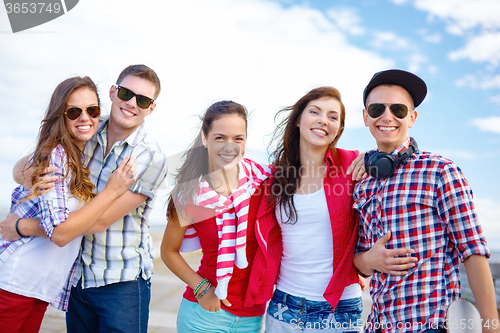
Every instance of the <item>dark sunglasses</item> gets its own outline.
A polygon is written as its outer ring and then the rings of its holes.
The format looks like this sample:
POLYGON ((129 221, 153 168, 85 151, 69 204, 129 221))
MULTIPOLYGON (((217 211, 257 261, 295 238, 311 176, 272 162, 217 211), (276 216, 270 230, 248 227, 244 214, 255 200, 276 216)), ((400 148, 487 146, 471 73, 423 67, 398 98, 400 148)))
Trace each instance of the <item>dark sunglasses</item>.
MULTIPOLYGON (((380 116, 384 113, 386 109, 386 105, 385 104, 377 103, 373 103, 368 106, 367 111, 370 117, 375 118, 381 117, 380 116)), ((389 108, 393 115, 400 119, 402 119, 406 117, 408 113, 408 108, 406 105, 402 104, 390 104, 389 108)))
POLYGON ((76 107, 72 107, 68 108, 65 112, 66 117, 70 120, 75 120, 79 118, 84 110, 85 110, 90 117, 95 118, 99 117, 101 113, 101 110, 99 106, 89 106, 84 108, 76 107))
POLYGON ((134 93, 134 92, 128 89, 118 85, 116 85, 117 89, 117 94, 118 98, 124 101, 128 101, 134 97, 135 95, 136 99, 136 102, 139 107, 143 109, 147 109, 154 101, 154 100, 148 97, 134 93))

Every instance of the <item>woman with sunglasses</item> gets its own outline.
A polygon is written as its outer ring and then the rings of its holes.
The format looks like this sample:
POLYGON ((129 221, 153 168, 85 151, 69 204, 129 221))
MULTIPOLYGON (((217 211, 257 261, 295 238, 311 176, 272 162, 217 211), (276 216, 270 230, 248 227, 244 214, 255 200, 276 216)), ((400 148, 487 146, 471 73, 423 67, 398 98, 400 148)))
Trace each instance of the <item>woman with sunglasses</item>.
POLYGON ((176 176, 175 185, 169 197, 167 213, 168 221, 161 246, 161 257, 170 270, 188 285, 185 292, 177 317, 177 332, 260 332, 263 325, 263 316, 265 312, 265 302, 248 307, 244 306, 245 295, 249 282, 250 269, 258 246, 255 236, 255 217, 263 191, 260 185, 270 174, 270 169, 244 157, 247 134, 247 110, 241 105, 231 101, 220 101, 210 106, 203 117, 200 133, 187 151, 185 161, 176 176), (201 247, 203 254, 199 269, 195 272, 186 262, 179 252, 193 251, 201 247))
POLYGON ((0 236, 0 331, 4 333, 11 332, 38 332, 48 303, 61 310, 66 310, 70 288, 80 248, 82 234, 86 232, 113 201, 126 191, 135 180, 133 176, 134 164, 127 157, 110 178, 105 189, 96 196, 94 187, 89 178, 89 173, 83 164, 82 148, 97 130, 100 112, 99 99, 96 84, 88 77, 72 77, 60 83, 53 93, 40 129, 37 145, 25 169, 35 169, 31 177, 33 186, 30 190, 20 186, 13 191, 11 213, 17 215, 16 230, 20 238, 10 242, 0 236), (18 227, 19 221, 25 218, 39 218, 41 227, 48 237, 24 237, 18 227), (46 172, 47 167, 55 167, 54 175, 59 179, 55 186, 43 195, 37 196, 38 184, 36 178, 46 172))
POLYGON ((332 87, 320 87, 310 91, 290 107, 281 110, 278 114, 289 113, 276 129, 273 139, 278 145, 274 153, 274 169, 257 215, 258 240, 260 247, 254 259, 250 286, 247 294, 248 306, 267 301, 272 297, 267 310, 266 321, 266 332, 299 332, 303 330, 350 331, 359 331, 362 309, 360 279, 353 264, 353 260, 357 237, 358 218, 353 209, 353 182, 347 172, 350 165, 358 157, 358 152, 335 148, 344 129, 345 111, 339 91, 332 87))

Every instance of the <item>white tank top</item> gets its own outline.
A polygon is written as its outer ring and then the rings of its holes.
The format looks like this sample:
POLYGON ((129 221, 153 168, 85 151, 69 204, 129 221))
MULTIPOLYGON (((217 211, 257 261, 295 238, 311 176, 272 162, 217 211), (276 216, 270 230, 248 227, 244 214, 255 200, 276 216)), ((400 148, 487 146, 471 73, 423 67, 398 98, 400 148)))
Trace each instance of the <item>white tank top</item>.
MULTIPOLYGON (((283 254, 281 260, 280 271, 277 282, 277 289, 295 296, 302 297, 314 301, 326 301, 323 295, 333 275, 333 241, 331 223, 324 190, 323 188, 316 192, 304 195, 294 194, 294 203, 297 211, 296 223, 282 223, 289 218, 284 209, 276 208, 276 216, 281 228, 283 243, 283 254)), ((360 284, 356 283, 345 288, 341 299, 347 299, 361 296, 360 284)))

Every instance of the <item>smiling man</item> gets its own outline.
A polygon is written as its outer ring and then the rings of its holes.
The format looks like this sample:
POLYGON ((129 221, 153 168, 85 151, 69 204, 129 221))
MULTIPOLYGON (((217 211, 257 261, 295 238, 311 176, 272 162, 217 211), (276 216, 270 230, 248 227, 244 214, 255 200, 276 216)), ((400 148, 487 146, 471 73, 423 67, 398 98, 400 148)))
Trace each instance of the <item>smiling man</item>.
MULTIPOLYGON (((92 227, 86 231, 82 241, 81 256, 73 281, 66 318, 68 332, 115 332, 146 333, 148 325, 150 294, 150 281, 153 271, 154 250, 149 230, 149 216, 152 210, 157 190, 164 181, 167 170, 166 158, 154 139, 145 130, 144 119, 153 112, 156 106, 155 100, 160 92, 160 80, 152 69, 144 65, 131 65, 123 70, 109 92, 112 103, 109 119, 101 119, 97 132, 86 144, 83 151, 87 168, 90 172, 90 179, 100 192, 104 189, 109 178, 114 170, 118 168, 123 159, 129 156, 135 158, 137 181, 120 197, 113 202, 92 227)), ((38 219, 21 219, 18 226, 21 234, 27 236, 47 236, 38 226, 38 219)), ((22 172, 16 170, 22 170, 27 161, 26 157, 16 164, 14 175, 16 182, 31 184, 31 179, 25 179, 22 172)), ((16 233, 11 220, 16 216, 10 213, 8 219, 2 221, 2 233, 16 233)), ((47 176, 41 179, 50 183, 43 188, 51 188, 58 177, 47 176)))
POLYGON ((493 282, 486 258, 490 255, 476 215, 472 199, 472 192, 461 170, 451 161, 439 155, 419 150, 415 140, 407 135, 417 119, 417 108, 424 99, 428 90, 424 81, 414 74, 400 70, 387 70, 375 74, 365 88, 363 96, 365 107, 363 111, 364 122, 376 140, 378 149, 365 154, 365 168, 370 176, 357 184, 354 192, 355 208, 360 215, 359 241, 354 262, 359 271, 367 276, 371 274, 370 291, 373 303, 365 331, 370 332, 441 332, 447 328, 446 315, 449 305, 460 297, 459 260, 464 263, 471 288, 484 323, 498 320, 493 282))
POLYGON ((68 312, 66 317, 68 332, 94 332, 98 331, 147 332, 149 313, 150 289, 150 281, 153 271, 153 261, 154 253, 148 218, 153 207, 156 191, 165 179, 167 168, 166 158, 154 139, 145 130, 144 119, 153 112, 156 106, 155 100, 160 92, 160 80, 152 69, 144 65, 133 65, 124 69, 108 93, 112 102, 109 120, 100 123, 98 132, 85 146, 84 153, 92 181, 100 192, 106 185, 108 178, 126 156, 135 157, 136 171, 139 175, 138 179, 126 193, 116 200, 101 218, 103 222, 95 224, 82 240, 82 255, 72 288, 68 312))

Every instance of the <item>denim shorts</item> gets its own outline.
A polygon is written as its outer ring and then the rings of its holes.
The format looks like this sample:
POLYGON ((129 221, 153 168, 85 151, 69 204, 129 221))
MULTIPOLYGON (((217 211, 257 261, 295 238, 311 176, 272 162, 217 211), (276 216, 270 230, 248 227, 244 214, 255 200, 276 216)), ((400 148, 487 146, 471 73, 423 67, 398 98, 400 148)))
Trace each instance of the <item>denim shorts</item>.
POLYGON ((362 308, 363 306, 361 297, 354 298, 340 301, 332 313, 332 307, 327 301, 311 301, 301 297, 297 297, 286 293, 276 289, 267 309, 266 320, 266 333, 283 332, 323 331, 328 330, 332 332, 358 332, 363 328, 362 315, 362 308))
POLYGON ((257 333, 261 331, 263 326, 263 316, 249 317, 240 317, 232 314, 222 309, 216 312, 210 312, 204 309, 197 303, 189 301, 183 298, 180 307, 177 317, 177 332, 180 333, 203 332, 230 333, 257 333))

